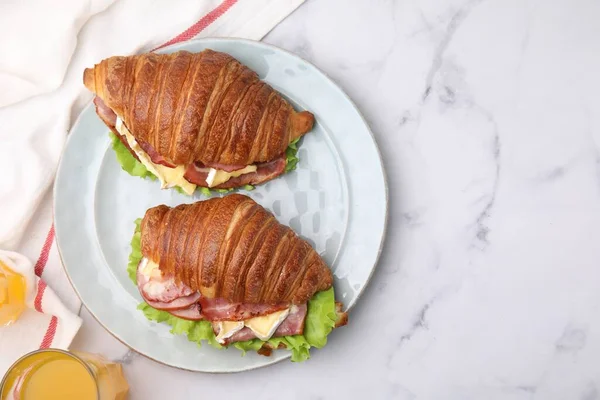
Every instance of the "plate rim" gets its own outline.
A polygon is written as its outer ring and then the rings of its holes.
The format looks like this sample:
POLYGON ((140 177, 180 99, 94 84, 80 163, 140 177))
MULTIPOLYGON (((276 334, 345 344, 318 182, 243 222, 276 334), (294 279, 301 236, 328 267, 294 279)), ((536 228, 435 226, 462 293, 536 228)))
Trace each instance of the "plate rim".
MULTIPOLYGON (((163 53, 168 52, 172 49, 196 43, 213 42, 217 41, 227 43, 241 42, 255 46, 261 46, 276 51, 281 52, 306 64, 322 75, 349 103, 362 121, 374 146, 381 170, 381 176, 383 180, 384 196, 385 203, 382 232, 374 262, 362 288, 357 295, 352 305, 347 306, 346 312, 350 311, 358 302, 368 287, 378 265, 386 242, 389 224, 389 190, 388 179, 381 151, 371 128, 364 115, 349 95, 328 74, 311 62, 298 55, 278 46, 261 41, 235 37, 206 37, 204 38, 194 38, 181 43, 177 43, 158 49, 156 53, 163 53)), ((290 352, 285 356, 260 365, 222 371, 203 371, 166 363, 136 349, 129 344, 125 342, 102 323, 86 303, 73 282, 66 268, 59 241, 59 229, 55 229, 56 233, 56 246, 62 268, 71 286, 87 311, 101 327, 113 337, 132 351, 162 365, 176 369, 198 373, 213 374, 226 374, 239 373, 268 367, 292 357, 290 352)), ((67 146, 72 137, 71 132, 80 123, 85 111, 93 104, 94 96, 84 104, 70 128, 62 149, 53 182, 52 195, 52 208, 53 226, 56 226, 56 200, 58 187, 55 183, 62 165, 67 146)))

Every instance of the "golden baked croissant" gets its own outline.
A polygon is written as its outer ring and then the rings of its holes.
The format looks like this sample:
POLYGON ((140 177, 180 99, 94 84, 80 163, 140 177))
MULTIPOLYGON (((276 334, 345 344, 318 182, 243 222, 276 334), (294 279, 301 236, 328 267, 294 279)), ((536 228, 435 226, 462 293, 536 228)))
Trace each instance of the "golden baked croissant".
POLYGON ((328 289, 332 284, 332 274, 315 250, 289 228, 277 222, 275 217, 250 198, 239 194, 234 194, 221 198, 216 198, 192 204, 185 204, 172 208, 162 205, 149 209, 142 220, 141 229, 141 255, 158 265, 163 276, 174 277, 176 283, 182 283, 194 292, 198 290, 203 298, 219 298, 231 302, 250 304, 277 305, 304 304, 317 292, 328 289))
POLYGON ((177 175, 185 175, 185 180, 199 186, 227 188, 263 182, 285 172, 285 152, 288 145, 312 129, 314 118, 309 111, 296 112, 282 96, 260 79, 256 73, 227 54, 207 49, 199 53, 180 51, 170 54, 151 53, 125 57, 111 57, 84 71, 84 85, 96 95, 96 110, 101 118, 145 166, 149 160, 153 165, 148 169, 159 176, 164 187, 179 185, 185 190, 185 181, 181 186, 175 178, 168 182, 169 172, 161 173, 162 168, 181 168, 177 175), (229 182, 208 177, 211 169, 229 172, 241 171, 251 176, 229 182), (261 165, 278 161, 276 165, 261 165))

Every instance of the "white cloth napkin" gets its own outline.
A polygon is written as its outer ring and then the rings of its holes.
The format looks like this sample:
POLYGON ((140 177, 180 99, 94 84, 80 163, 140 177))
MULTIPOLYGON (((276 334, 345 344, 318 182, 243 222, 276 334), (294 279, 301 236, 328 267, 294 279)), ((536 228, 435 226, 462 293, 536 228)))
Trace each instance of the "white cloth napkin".
POLYGON ((81 325, 81 319, 75 314, 65 307, 57 296, 35 272, 39 273, 45 268, 41 263, 32 264, 28 258, 18 253, 0 250, 0 260, 12 270, 24 276, 26 283, 26 309, 15 322, 7 327, 0 328, 0 376, 17 359, 28 352, 42 348, 56 348, 67 349, 81 325))
MULTIPOLYGON (((16 250, 37 263, 33 268, 59 295, 67 309, 77 313, 80 303, 64 273, 55 247, 52 223, 52 198, 49 192, 68 130, 83 107, 93 97, 82 84, 82 71, 109 56, 138 53, 197 37, 238 37, 259 40, 305 0, 206 0, 202 1, 174 0, 145 1, 136 0, 62 0, 58 2, 43 0, 1 2, 0 8, 0 143, 0 249, 16 250)), ((27 348, 39 345, 39 334, 46 332, 51 323, 34 322, 22 332, 33 332, 22 337, 32 338, 27 348)), ((12 340, 3 331, 0 335, 0 373, 12 340)), ((65 335, 61 341, 51 343, 67 347, 73 336, 65 335)), ((30 324, 28 314, 21 325, 30 324)), ((53 292, 46 288, 47 297, 53 292)))

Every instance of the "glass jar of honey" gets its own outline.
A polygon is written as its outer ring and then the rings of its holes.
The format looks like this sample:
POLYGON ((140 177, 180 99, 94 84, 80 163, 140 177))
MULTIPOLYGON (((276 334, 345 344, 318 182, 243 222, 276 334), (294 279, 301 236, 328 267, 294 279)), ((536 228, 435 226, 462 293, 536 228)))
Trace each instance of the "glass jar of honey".
POLYGON ((123 400, 127 399, 129 388, 120 364, 112 362, 98 355, 80 352, 72 352, 56 349, 45 349, 29 353, 19 359, 11 366, 0 384, 0 400, 52 400, 56 399, 67 400, 123 400))
POLYGON ((25 278, 20 274, 14 271, 1 261, 0 262, 0 327, 12 324, 21 314, 25 308, 26 285, 25 278))

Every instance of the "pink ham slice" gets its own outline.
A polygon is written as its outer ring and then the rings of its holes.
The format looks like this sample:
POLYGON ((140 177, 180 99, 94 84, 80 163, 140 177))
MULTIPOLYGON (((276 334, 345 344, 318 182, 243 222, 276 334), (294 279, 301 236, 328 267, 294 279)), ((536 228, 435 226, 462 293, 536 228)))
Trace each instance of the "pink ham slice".
POLYGON ((190 297, 190 299, 185 300, 190 302, 186 305, 177 304, 176 308, 184 308, 197 301, 200 296, 197 292, 195 292, 190 288, 182 284, 176 284, 174 278, 156 277, 149 278, 142 274, 140 267, 143 261, 143 260, 138 264, 137 277, 137 281, 139 290, 145 300, 154 302, 155 304, 162 303, 170 303, 178 299, 190 297), (194 297, 197 296, 193 301, 189 300, 194 297))
POLYGON ((302 304, 304 305, 292 306, 291 310, 287 317, 280 325, 277 329, 274 334, 275 337, 282 336, 289 336, 299 334, 303 334, 304 327, 307 311, 307 304, 302 304))
POLYGON ((204 318, 201 312, 201 308, 199 304, 195 303, 184 309, 178 310, 172 310, 168 312, 173 315, 179 318, 189 320, 196 321, 204 319, 204 318))
POLYGON ((158 153, 151 145, 145 142, 138 142, 140 146, 148 155, 153 163, 163 165, 169 168, 175 168, 176 166, 177 165, 171 163, 163 157, 160 155, 158 153))
POLYGON ((141 290, 140 292, 147 304, 156 309, 166 311, 171 311, 175 312, 180 310, 183 311, 189 308, 193 305, 197 303, 200 297, 200 293, 195 293, 189 296, 181 297, 170 302, 160 302, 151 300, 145 297, 143 292, 141 290))
POLYGON ((137 160, 139 161, 137 154, 131 149, 125 137, 118 132, 115 127, 117 115, 107 106, 105 104, 99 97, 95 97, 94 101, 96 112, 102 121, 110 128, 114 135, 118 137, 122 143, 137 160))
MULTIPOLYGON (((284 173, 286 165, 286 158, 284 154, 272 161, 264 163, 256 163, 257 171, 241 175, 233 178, 213 188, 220 189, 226 189, 240 187, 246 185, 256 185, 272 179, 284 173)), ((208 187, 206 181, 209 171, 209 167, 201 163, 195 163, 189 165, 184 175, 185 179, 192 183, 202 187, 208 187)), ((234 166, 238 169, 243 169, 244 167, 234 166)))
POLYGON ((285 304, 269 305, 263 304, 252 304, 230 303, 226 300, 221 298, 212 298, 212 299, 201 297, 200 302, 203 314, 207 320, 214 321, 238 321, 272 313, 276 311, 283 310, 289 306, 285 304))
MULTIPOLYGON (((234 334, 230 337, 225 339, 224 346, 232 343, 237 342, 245 341, 254 339, 256 336, 252 330, 248 327, 244 327, 239 331, 234 334)), ((216 324, 213 324, 213 328, 216 336, 218 333, 218 329, 215 328, 216 324)))
MULTIPOLYGON (((124 136, 121 135, 116 129, 116 121, 117 117, 116 113, 103 102, 100 98, 96 96, 94 102, 97 114, 106 125, 118 136, 121 141, 128 149, 133 156, 139 161, 137 155, 133 152, 124 136)), ((174 168, 175 166, 163 157, 159 155, 157 151, 149 144, 145 142, 139 141, 140 146, 148 155, 153 163, 163 165, 170 168, 174 168)))
POLYGON ((237 171, 246 167, 246 165, 230 165, 219 163, 204 163, 196 162, 196 163, 200 168, 204 167, 208 169, 212 168, 222 170, 229 172, 237 171))
MULTIPOLYGON (((279 337, 303 334, 304 326, 307 310, 307 305, 293 306, 286 319, 281 323, 274 333, 272 337, 279 337)), ((228 344, 236 342, 251 340, 257 337, 250 328, 245 327, 237 332, 229 338, 225 340, 225 344, 228 344)), ((218 334, 217 324, 213 323, 213 328, 215 331, 215 335, 218 334)))
MULTIPOLYGON (((289 306, 285 304, 270 305, 262 304, 251 304, 231 303, 221 298, 211 299, 202 297, 199 293, 182 284, 176 284, 173 278, 155 277, 148 277, 141 273, 142 262, 139 262, 137 273, 137 280, 139 291, 146 302, 152 307, 159 310, 164 310, 179 318, 195 321, 206 319, 210 321, 238 321, 268 314, 285 309, 289 306)), ((289 315, 279 326, 272 337, 302 334, 307 310, 306 304, 298 306, 292 306, 289 315)), ((244 328, 228 339, 226 344, 234 342, 253 339, 255 335, 250 329, 244 328)), ((212 327, 216 327, 215 322, 212 327)))
POLYGON ((95 108, 96 108, 96 112, 101 119, 106 125, 112 129, 115 129, 116 121, 117 116, 112 109, 107 106, 100 98, 96 96, 94 100, 95 108))

